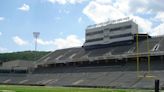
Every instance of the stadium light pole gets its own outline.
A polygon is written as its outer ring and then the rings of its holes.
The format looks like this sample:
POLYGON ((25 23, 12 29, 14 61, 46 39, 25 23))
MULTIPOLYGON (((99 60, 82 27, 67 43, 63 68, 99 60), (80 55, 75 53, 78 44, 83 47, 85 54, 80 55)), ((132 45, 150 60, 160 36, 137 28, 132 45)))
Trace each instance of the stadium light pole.
POLYGON ((37 40, 40 34, 40 32, 33 32, 33 35, 35 39, 35 51, 37 51, 37 40))

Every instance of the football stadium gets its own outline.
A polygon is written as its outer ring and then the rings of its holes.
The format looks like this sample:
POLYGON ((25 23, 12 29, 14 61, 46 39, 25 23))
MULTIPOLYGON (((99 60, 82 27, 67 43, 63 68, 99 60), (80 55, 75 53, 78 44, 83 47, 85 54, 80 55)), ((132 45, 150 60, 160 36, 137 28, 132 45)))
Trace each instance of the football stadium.
MULTIPOLYGON (((48 92, 111 92, 126 92, 127 89, 138 89, 142 90, 139 92, 147 92, 145 90, 153 90, 155 86, 154 84, 155 80, 160 80, 159 88, 162 89, 164 88, 164 38, 163 36, 157 37, 152 37, 147 34, 142 34, 138 32, 138 24, 134 20, 127 17, 121 19, 109 21, 98 24, 88 26, 85 31, 85 42, 82 47, 78 47, 63 49, 59 49, 52 52, 44 56, 36 61, 29 62, 21 60, 10 61, 2 63, 0 67, 0 82, 1 84, 0 89, 4 89, 0 92, 11 92, 6 90, 12 90, 13 87, 19 91, 21 88, 27 91, 23 92, 29 92, 27 89, 31 86, 33 87, 33 91, 29 91, 31 92, 36 92, 38 85, 41 89, 39 92, 46 92, 41 90, 44 90, 50 88, 48 92), (51 89, 57 87, 56 91, 51 89), (126 89, 125 91, 118 90, 120 89, 126 89), (110 89, 115 89, 115 91, 111 91, 110 89), (21 86, 15 86, 19 84, 21 86), (64 90, 67 89, 67 91, 64 90)), ((131 92, 136 92, 134 91, 128 91, 131 92)))

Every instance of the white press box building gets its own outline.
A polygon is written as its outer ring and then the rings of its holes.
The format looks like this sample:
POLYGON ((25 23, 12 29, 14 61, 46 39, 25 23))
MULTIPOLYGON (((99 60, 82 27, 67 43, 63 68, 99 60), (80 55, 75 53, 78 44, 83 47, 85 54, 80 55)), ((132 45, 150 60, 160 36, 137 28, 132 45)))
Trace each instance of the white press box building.
POLYGON ((138 31, 138 26, 135 22, 134 23, 132 19, 129 19, 128 17, 126 18, 125 18, 117 20, 109 21, 102 23, 89 26, 88 27, 86 30, 86 33, 85 42, 83 46, 86 47, 93 46, 91 45, 98 46, 103 46, 109 44, 111 44, 119 42, 125 42, 130 40, 134 40, 134 33, 135 35, 138 31))

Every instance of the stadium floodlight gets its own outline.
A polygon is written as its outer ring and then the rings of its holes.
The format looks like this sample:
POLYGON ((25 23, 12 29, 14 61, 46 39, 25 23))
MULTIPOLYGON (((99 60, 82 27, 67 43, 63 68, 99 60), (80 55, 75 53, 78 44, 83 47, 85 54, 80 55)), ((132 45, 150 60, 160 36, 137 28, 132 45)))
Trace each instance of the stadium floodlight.
POLYGON ((35 39, 35 51, 37 51, 37 40, 40 34, 40 32, 33 32, 33 35, 35 39))

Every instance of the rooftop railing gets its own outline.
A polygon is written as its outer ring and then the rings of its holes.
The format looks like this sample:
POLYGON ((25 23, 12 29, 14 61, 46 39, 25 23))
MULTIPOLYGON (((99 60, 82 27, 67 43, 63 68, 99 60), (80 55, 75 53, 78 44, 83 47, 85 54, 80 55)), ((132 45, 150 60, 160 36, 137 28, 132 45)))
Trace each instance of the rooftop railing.
POLYGON ((123 18, 116 20, 109 20, 105 22, 97 24, 91 25, 88 26, 87 29, 91 29, 100 27, 105 26, 111 24, 116 24, 129 21, 131 20, 133 20, 128 17, 125 18, 123 18))

